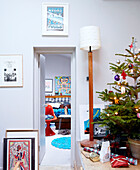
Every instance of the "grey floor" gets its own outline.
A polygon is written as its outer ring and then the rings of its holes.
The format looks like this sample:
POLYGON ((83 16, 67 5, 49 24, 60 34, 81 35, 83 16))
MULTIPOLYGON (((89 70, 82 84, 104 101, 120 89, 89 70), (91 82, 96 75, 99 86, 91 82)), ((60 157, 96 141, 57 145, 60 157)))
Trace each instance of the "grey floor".
POLYGON ((55 134, 57 135, 46 137, 46 152, 44 157, 42 161, 40 166, 40 170, 72 170, 71 167, 71 150, 67 149, 61 149, 55 148, 55 147, 51 145, 51 141, 56 138, 63 137, 67 137, 72 135, 58 135, 58 133, 55 134))
POLYGON ((72 170, 74 169, 68 166, 51 166, 53 167, 49 166, 40 166, 40 170, 72 170))

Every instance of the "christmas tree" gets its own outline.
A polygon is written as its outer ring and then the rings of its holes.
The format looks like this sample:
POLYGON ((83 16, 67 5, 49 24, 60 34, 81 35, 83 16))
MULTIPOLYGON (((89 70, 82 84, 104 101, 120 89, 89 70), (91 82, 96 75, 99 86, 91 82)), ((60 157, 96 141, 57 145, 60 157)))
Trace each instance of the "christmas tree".
POLYGON ((128 137, 140 139, 140 100, 138 97, 138 95, 140 91, 140 57, 140 50, 137 50, 136 45, 136 38, 135 40, 133 36, 131 45, 129 45, 129 49, 126 49, 127 54, 114 54, 118 57, 123 57, 125 61, 121 62, 118 58, 116 64, 110 63, 110 70, 115 73, 114 82, 112 83, 107 83, 112 87, 113 91, 109 90, 105 89, 105 90, 101 92, 96 92, 99 93, 99 98, 100 98, 105 102, 109 101, 110 104, 107 106, 101 114, 100 117, 103 120, 99 122, 103 125, 102 126, 106 125, 109 127, 111 134, 119 134, 123 133, 127 135, 128 137), (131 82, 127 82, 127 78, 129 81, 131 82))

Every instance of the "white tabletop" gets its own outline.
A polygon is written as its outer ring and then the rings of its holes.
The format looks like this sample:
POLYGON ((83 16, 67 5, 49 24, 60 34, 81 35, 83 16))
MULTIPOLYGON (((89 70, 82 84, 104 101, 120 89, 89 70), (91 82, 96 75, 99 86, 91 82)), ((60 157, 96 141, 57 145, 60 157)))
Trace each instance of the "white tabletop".
POLYGON ((71 118, 71 115, 59 115, 58 118, 71 118))

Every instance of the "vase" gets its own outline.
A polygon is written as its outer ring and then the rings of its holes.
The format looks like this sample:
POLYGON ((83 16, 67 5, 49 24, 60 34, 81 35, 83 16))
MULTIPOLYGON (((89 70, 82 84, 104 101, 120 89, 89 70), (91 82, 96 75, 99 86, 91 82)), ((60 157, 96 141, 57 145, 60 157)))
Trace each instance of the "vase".
POLYGON ((136 140, 128 138, 128 140, 130 147, 131 152, 133 157, 139 159, 140 159, 140 140, 136 140))

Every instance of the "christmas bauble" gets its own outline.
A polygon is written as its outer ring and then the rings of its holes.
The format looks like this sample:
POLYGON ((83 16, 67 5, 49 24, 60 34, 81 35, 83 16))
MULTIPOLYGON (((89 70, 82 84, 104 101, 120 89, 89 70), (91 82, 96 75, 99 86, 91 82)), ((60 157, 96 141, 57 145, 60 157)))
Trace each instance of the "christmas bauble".
POLYGON ((120 77, 117 73, 117 75, 115 75, 114 79, 117 81, 121 80, 120 79, 120 77))
POLYGON ((133 64, 129 63, 128 65, 129 69, 132 69, 133 68, 133 64))
POLYGON ((140 113, 137 113, 137 117, 140 118, 140 113))
POLYGON ((120 64, 120 60, 118 58, 116 61, 117 64, 120 64))

